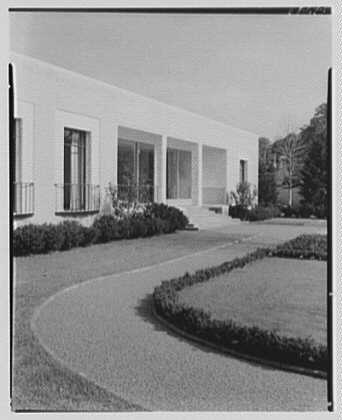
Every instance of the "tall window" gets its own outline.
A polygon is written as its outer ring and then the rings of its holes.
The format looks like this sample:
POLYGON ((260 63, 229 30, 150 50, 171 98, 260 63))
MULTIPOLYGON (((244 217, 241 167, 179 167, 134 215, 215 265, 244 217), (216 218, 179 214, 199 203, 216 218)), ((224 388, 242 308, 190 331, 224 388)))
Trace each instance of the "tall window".
POLYGON ((136 200, 144 202, 147 201, 153 201, 154 197, 154 146, 150 144, 119 139, 118 146, 118 177, 119 193, 120 199, 136 200))
POLYGON ((248 161, 246 160, 240 160, 240 183, 248 182, 248 176, 247 169, 248 161))
POLYGON ((89 176, 89 163, 87 166, 87 160, 89 157, 89 149, 87 146, 87 132, 68 128, 64 128, 64 210, 84 210, 86 203, 86 186, 89 176))
POLYGON ((191 197, 192 178, 191 169, 191 160, 192 156, 190 151, 180 150, 176 149, 168 148, 167 153, 167 199, 190 199, 191 197))

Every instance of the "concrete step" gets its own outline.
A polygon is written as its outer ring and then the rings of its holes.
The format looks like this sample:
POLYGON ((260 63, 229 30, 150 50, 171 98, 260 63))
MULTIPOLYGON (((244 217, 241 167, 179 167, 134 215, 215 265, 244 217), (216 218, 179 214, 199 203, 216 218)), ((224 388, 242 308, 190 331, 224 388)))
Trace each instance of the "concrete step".
POLYGON ((199 227, 192 224, 188 224, 185 228, 186 231, 198 231, 199 229, 199 227))
POLYGON ((188 230, 214 228, 240 223, 239 219, 233 219, 225 213, 221 213, 211 210, 207 207, 189 206, 182 206, 179 207, 188 218, 189 222, 188 230))

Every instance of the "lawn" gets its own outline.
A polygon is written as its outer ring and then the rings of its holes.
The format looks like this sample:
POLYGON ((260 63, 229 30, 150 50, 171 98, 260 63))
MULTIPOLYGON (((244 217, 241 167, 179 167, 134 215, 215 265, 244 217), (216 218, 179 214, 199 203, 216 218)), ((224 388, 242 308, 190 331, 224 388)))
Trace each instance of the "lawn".
MULTIPOLYGON (((15 258, 14 295, 13 365, 12 408, 16 410, 46 410, 67 411, 71 410, 88 411, 134 411, 142 409, 123 400, 93 384, 59 365, 38 343, 30 328, 30 323, 34 310, 49 297, 59 291, 74 284, 100 276, 125 271, 179 257, 225 243, 230 239, 224 234, 206 232, 178 232, 178 233, 142 239, 125 240, 82 248, 75 248, 69 251, 26 257, 15 258)), ((231 235, 230 240, 236 239, 242 235, 231 235)))
POLYGON ((272 257, 256 261, 240 269, 236 269, 228 274, 219 276, 215 279, 185 288, 178 292, 181 301, 193 307, 200 308, 211 313, 212 319, 226 320, 230 319, 241 325, 248 326, 257 326, 263 329, 276 331, 280 335, 305 338, 311 336, 317 343, 327 345, 326 324, 326 288, 327 270, 325 261, 319 261, 279 258, 272 257))
MULTIPOLYGON (((249 245, 255 247, 297 234, 299 229, 291 231, 291 227, 278 227, 270 226, 252 227, 248 224, 230 227, 229 232, 211 232, 207 231, 191 232, 184 231, 173 234, 130 240, 124 240, 44 255, 15 258, 14 293, 14 314, 12 376, 12 408, 16 410, 89 411, 134 411, 142 409, 102 389, 59 365, 38 343, 30 328, 30 323, 34 310, 55 293, 72 285, 100 276, 122 272, 180 257, 202 250, 225 244, 252 234, 260 233, 249 245)), ((313 228, 300 228, 304 231, 313 231, 313 228)))

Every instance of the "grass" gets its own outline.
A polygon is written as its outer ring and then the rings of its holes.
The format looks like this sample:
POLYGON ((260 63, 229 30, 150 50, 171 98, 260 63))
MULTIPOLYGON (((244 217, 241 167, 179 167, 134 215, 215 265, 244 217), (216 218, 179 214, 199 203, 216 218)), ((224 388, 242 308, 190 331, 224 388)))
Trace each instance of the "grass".
POLYGON ((326 281, 327 275, 326 262, 279 258, 272 257, 259 260, 248 265, 241 269, 236 269, 226 275, 221 275, 211 281, 197 284, 186 288, 178 292, 181 302, 193 307, 202 309, 210 312, 213 319, 226 320, 232 320, 240 325, 249 326, 257 326, 263 329, 276 331, 280 335, 305 338, 311 336, 317 343, 326 345, 326 281))
MULTIPOLYGON (((239 226, 229 228, 229 233, 201 231, 197 232, 184 232, 142 239, 126 240, 82 248, 75 248, 70 251, 16 258, 14 262, 15 269, 14 282, 14 306, 12 388, 12 409, 17 410, 86 411, 136 411, 142 409, 93 384, 59 365, 39 344, 30 329, 30 321, 34 310, 53 294, 74 284, 104 275, 126 271, 179 257, 226 243, 251 234, 251 225, 239 226)), ((257 241, 274 243, 279 237, 290 238, 299 232, 298 227, 293 231, 288 226, 285 230, 278 228, 263 226, 259 228, 255 226, 252 231, 254 233, 260 230, 263 236, 258 236, 257 241)))
MULTIPOLYGON (((141 411, 142 408, 123 400, 59 365, 38 343, 30 328, 30 322, 34 310, 50 296, 67 287, 98 276, 121 272, 175 258, 227 242, 227 235, 205 232, 196 232, 196 241, 193 232, 178 232, 178 233, 143 239, 125 240, 83 248, 77 248, 64 252, 57 252, 47 255, 37 255, 15 259, 14 292, 14 312, 12 390, 12 410, 87 411, 141 411)), ((230 239, 236 239, 240 235, 235 235, 230 239)))

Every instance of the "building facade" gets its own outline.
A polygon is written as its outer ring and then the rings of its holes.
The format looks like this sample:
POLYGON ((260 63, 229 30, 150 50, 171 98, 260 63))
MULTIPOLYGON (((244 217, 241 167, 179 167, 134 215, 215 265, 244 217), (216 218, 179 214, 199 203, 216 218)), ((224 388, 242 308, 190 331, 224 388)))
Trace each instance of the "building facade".
POLYGON ((15 98, 15 142, 14 217, 15 224, 57 222, 67 219, 75 219, 88 224, 108 202, 108 188, 123 200, 129 196, 141 202, 156 201, 178 206, 216 206, 228 204, 229 192, 235 189, 238 182, 244 180, 258 186, 258 136, 254 134, 136 94, 30 57, 12 53, 10 58, 14 68, 15 98))

